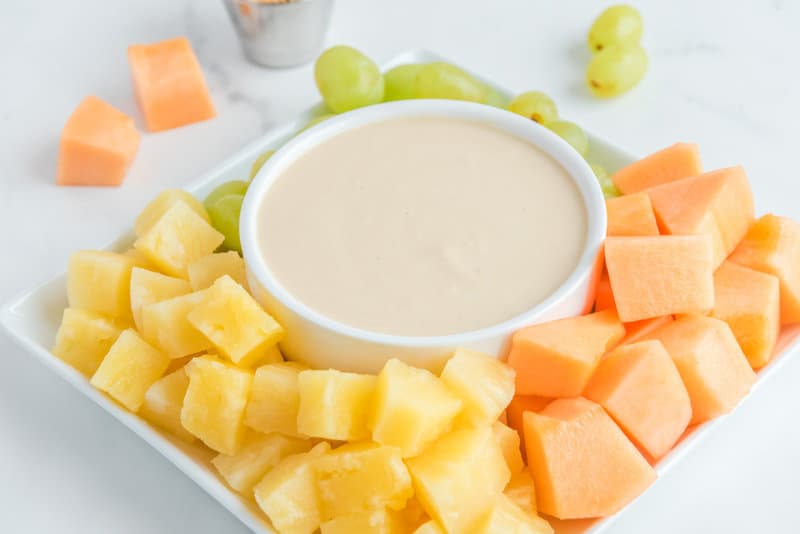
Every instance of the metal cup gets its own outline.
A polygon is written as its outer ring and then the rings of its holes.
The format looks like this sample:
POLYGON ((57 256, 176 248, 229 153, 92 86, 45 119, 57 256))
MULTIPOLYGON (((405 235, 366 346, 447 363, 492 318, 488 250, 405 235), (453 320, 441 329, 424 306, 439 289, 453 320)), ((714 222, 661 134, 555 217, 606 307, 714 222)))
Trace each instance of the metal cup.
POLYGON ((245 54, 252 62, 265 67, 290 67, 310 61, 319 53, 323 43, 331 15, 333 0, 292 0, 281 2, 259 2, 251 0, 224 0, 226 8, 233 22, 243 47, 245 54))

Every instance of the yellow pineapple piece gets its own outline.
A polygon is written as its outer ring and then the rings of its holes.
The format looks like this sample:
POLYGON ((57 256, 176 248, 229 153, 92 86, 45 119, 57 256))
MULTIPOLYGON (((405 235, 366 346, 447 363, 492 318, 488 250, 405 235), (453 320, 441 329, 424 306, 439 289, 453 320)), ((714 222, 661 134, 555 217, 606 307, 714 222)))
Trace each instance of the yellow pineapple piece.
POLYGON ((188 275, 192 288, 196 291, 210 287, 217 279, 224 275, 228 275, 239 284, 246 288, 247 286, 245 263, 242 257, 236 251, 227 251, 229 252, 214 253, 203 257, 188 265, 188 275))
POLYGON ((415 531, 414 529, 413 534, 447 534, 445 531, 436 520, 432 519, 420 525, 415 531))
POLYGON ((67 291, 69 307, 87 310, 114 317, 131 318, 129 290, 132 267, 136 264, 131 257, 113 252, 84 250, 73 253, 69 260, 67 278, 67 291))
POLYGON ((346 516, 342 516, 321 524, 321 534, 406 534, 408 530, 401 514, 395 511, 383 510, 362 512, 346 516))
POLYGON ((97 313, 78 309, 68 308, 64 310, 52 353, 77 370, 85 375, 90 376, 96 371, 104 357, 125 327, 120 321, 97 313))
POLYGON ((185 394, 189 384, 188 376, 182 367, 164 376, 151 385, 145 394, 143 403, 140 408, 138 413, 142 418, 159 427, 188 442, 194 441, 196 437, 185 429, 181 423, 181 411, 185 394))
POLYGON ((142 253, 165 274, 187 279, 187 269, 189 264, 213 252, 224 241, 224 236, 193 210, 184 201, 177 201, 144 233, 134 242, 134 247, 142 253))
POLYGON ((463 401, 463 410, 455 424, 469 424, 473 425, 490 424, 500 416, 513 397, 515 389, 515 371, 503 362, 482 353, 459 348, 446 364, 440 376, 443 383, 463 401))
POLYGON ((429 518, 418 499, 414 495, 407 502, 405 508, 401 511, 405 522, 410 531, 416 529, 429 520, 429 518))
POLYGON ((206 351, 213 347, 212 343, 189 322, 188 315, 203 299, 205 292, 201 291, 171 298, 144 306, 140 309, 141 333, 151 343, 160 348, 169 356, 174 359, 206 351))
POLYGON ((212 459, 212 463, 220 474, 233 489, 246 496, 251 496, 253 488, 269 470, 275 467, 281 460, 290 455, 309 451, 312 447, 311 440, 286 436, 276 433, 264 434, 250 430, 246 434, 241 447, 235 455, 220 454, 212 459))
POLYGON ((292 436, 300 436, 297 427, 297 421, 300 401, 298 379, 300 372, 308 368, 294 361, 263 365, 256 369, 250 398, 246 409, 245 424, 253 429, 264 433, 277 432, 292 436))
POLYGON ((553 534, 554 530, 546 520, 540 517, 527 513, 505 495, 501 494, 496 499, 494 504, 486 515, 479 523, 475 529, 469 532, 476 534, 553 534))
POLYGON ((164 374, 169 363, 169 358, 159 350, 151 346, 133 329, 127 329, 121 333, 106 355, 90 381, 93 386, 107 393, 130 410, 134 412, 138 411, 144 400, 145 395, 150 386, 164 374))
POLYGON ((522 458, 520 442, 520 437, 518 432, 499 421, 495 421, 492 425, 492 430, 503 454, 510 471, 513 475, 523 470, 525 466, 522 458))
POLYGON ((143 330, 141 315, 141 310, 144 306, 186 294, 191 293, 191 285, 185 280, 168 276, 138 267, 134 267, 131 274, 130 283, 130 299, 133 318, 137 329, 143 330))
POLYGON ((289 456, 267 473, 254 489, 254 494, 257 504, 270 520, 279 534, 311 534, 318 529, 321 523, 314 468, 315 462, 330 450, 330 445, 326 442, 320 442, 308 452, 289 456))
POLYGON ((537 506, 534 482, 529 469, 524 469, 512 476, 503 493, 519 506, 524 511, 532 515, 537 515, 537 506))
POLYGON ((477 522, 488 510, 497 495, 501 493, 510 479, 510 474, 501 450, 490 428, 484 427, 458 429, 440 439, 420 455, 406 462, 412 478, 417 497, 428 514, 442 525, 448 533, 472 533, 477 522))
POLYGON ((210 219, 202 203, 191 194, 185 191, 178 189, 170 189, 161 192, 157 197, 146 206, 136 219, 134 227, 136 236, 140 237, 146 233, 173 205, 179 201, 184 203, 202 218, 210 223, 210 219))
POLYGON ((123 254, 133 259, 135 267, 146 269, 151 271, 158 272, 158 268, 140 251, 133 247, 124 252, 123 254))
POLYGON ((268 350, 282 338, 284 332, 282 327, 268 314, 263 309, 246 290, 229 276, 225 275, 215 281, 210 288, 204 290, 204 296, 189 314, 188 319, 196 329, 204 334, 220 352, 233 362, 241 366, 250 366, 258 362, 266 355, 268 350))
POLYGON ((373 403, 372 412, 368 421, 368 426, 372 431, 372 439, 379 443, 400 448, 404 458, 416 456, 449 430, 456 415, 461 411, 462 402, 441 383, 438 378, 426 370, 411 367, 399 360, 393 359, 387 362, 378 376, 373 403))
POLYGON ((181 423, 185 429, 200 439, 209 447, 218 452, 234 456, 238 452, 244 438, 245 430, 243 423, 245 408, 250 391, 253 375, 251 371, 238 368, 213 356, 205 355, 193 359, 185 368, 189 378, 189 385, 185 395, 181 412, 181 423))
POLYGON ((322 521, 367 511, 377 511, 387 508, 400 511, 413 494, 413 490, 410 476, 398 449, 367 442, 346 444, 321 457, 315 465, 322 521))
POLYGON ((366 425, 377 378, 373 375, 350 373, 331 370, 307 370, 300 373, 298 379, 300 401, 297 419, 297 430, 304 435, 334 440, 353 441, 367 439, 371 434, 366 425))

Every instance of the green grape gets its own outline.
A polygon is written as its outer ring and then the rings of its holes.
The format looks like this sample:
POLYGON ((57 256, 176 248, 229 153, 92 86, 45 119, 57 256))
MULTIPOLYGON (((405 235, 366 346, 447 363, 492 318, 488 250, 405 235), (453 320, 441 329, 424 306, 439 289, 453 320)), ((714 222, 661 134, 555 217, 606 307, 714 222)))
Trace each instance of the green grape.
POLYGON ((318 58, 315 65, 315 78, 317 86, 328 108, 335 113, 339 113, 377 103, 382 100, 384 91, 384 79, 378 67, 373 61, 357 50, 348 46, 338 45, 325 50, 318 58))
POLYGON ((230 194, 218 198, 214 204, 207 209, 213 226, 226 237, 222 245, 227 249, 241 252, 241 247, 239 231, 239 221, 244 195, 240 194, 230 194))
POLYGON ((256 158, 251 166, 248 180, 252 181, 255 176, 260 170, 266 162, 275 152, 275 150, 267 150, 256 158))
POLYGON ((605 169, 598 164, 592 163, 590 166, 596 177, 601 187, 605 198, 614 198, 621 194, 605 169))
POLYGON ((589 89, 595 96, 604 98, 615 97, 633 88, 645 75, 648 65, 648 59, 644 50, 638 44, 627 46, 613 45, 605 48, 594 56, 587 67, 586 78, 589 89))
POLYGON ((207 210, 210 210, 213 205, 222 197, 234 194, 243 196, 248 189, 249 183, 241 180, 232 180, 224 183, 216 187, 205 199, 204 204, 207 210))
POLYGON ((593 54, 613 45, 631 45, 638 44, 642 38, 643 24, 642 17, 634 7, 627 5, 615 5, 607 9, 596 18, 589 31, 588 38, 588 45, 593 54))
POLYGON ((552 99, 544 93, 536 91, 531 91, 520 94, 512 100, 509 106, 509 110, 515 113, 533 120, 538 123, 545 124, 558 120, 558 113, 556 105, 552 99))
POLYGON ((404 64, 391 69, 384 74, 384 101, 391 101, 411 99, 416 98, 416 79, 419 72, 425 64, 404 64))
POLYGON ((456 66, 443 62, 435 62, 423 66, 418 73, 416 80, 416 93, 418 98, 447 99, 477 102, 486 102, 489 90, 487 86, 456 66))
POLYGON ((588 138, 585 132, 577 125, 569 121, 561 120, 557 120, 544 125, 549 129, 563 139, 575 149, 580 155, 585 157, 588 151, 588 138))
POLYGON ((509 99, 498 91, 492 88, 488 88, 488 92, 484 102, 487 105, 495 107, 502 109, 506 109, 509 103, 509 99))
POLYGON ((298 135, 303 132, 332 117, 336 115, 330 113, 325 113, 314 118, 304 125, 301 129, 297 131, 295 135, 298 135))

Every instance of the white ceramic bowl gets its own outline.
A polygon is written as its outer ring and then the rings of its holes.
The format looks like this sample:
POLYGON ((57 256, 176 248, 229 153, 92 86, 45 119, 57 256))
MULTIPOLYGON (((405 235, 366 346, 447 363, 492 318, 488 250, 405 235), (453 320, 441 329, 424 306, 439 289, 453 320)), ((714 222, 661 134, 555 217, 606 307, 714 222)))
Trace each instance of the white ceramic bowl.
POLYGON ((511 334, 527 325, 579 314, 588 310, 599 270, 599 256, 606 229, 606 216, 604 198, 595 176, 583 158, 559 137, 534 122, 504 110, 477 104, 444 100, 411 100, 371 106, 328 119, 291 140, 273 155, 255 177, 246 196, 241 215, 240 234, 251 289, 259 301, 286 328, 286 337, 280 346, 287 357, 304 362, 315 368, 333 368, 358 372, 377 373, 386 360, 397 357, 413 365, 438 371, 455 348, 464 347, 503 357, 511 334), (588 226, 585 247, 577 265, 563 284, 544 301, 524 313, 504 322, 474 331, 442 336, 398 336, 367 331, 334 321, 301 302, 285 289, 272 273, 257 244, 258 211, 264 197, 285 168, 312 147, 344 131, 378 121, 407 116, 436 116, 479 121, 508 132, 542 149, 562 165, 578 186, 586 206, 588 226))

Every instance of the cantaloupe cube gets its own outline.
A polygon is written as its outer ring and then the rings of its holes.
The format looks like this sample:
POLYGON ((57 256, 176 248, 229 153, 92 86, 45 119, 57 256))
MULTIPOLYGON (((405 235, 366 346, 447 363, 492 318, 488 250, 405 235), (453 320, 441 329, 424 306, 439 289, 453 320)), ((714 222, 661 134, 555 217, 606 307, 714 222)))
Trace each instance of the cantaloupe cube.
POLYGON ((627 166, 612 175, 612 180, 619 190, 625 195, 632 194, 657 185, 701 174, 702 168, 698 147, 694 144, 676 143, 627 166))
POLYGON ((513 475, 523 470, 524 464, 522 457, 520 445, 520 437, 516 430, 499 421, 495 421, 491 426, 493 432, 511 473, 513 475))
POLYGON ((657 477, 653 469, 601 406, 583 398, 555 400, 540 413, 526 412, 524 416, 525 438, 529 466, 536 488, 538 511, 561 519, 573 519, 608 516, 617 512, 645 490, 657 477))
POLYGON ((188 319, 195 328, 206 336, 220 352, 234 363, 241 366, 250 366, 260 361, 267 353, 283 336, 284 330, 255 300, 246 290, 229 276, 225 275, 214 282, 211 287, 204 291, 204 295, 189 314, 188 319))
POLYGON ((356 441, 369 438, 370 434, 367 424, 377 379, 374 375, 352 373, 330 370, 305 370, 298 375, 298 388, 300 401, 297 418, 297 429, 301 434, 313 437, 345 441, 356 441))
POLYGON ((413 534, 447 534, 441 526, 436 520, 432 519, 420 525, 416 530, 414 530, 413 534))
POLYGON ((690 236, 622 237, 607 238, 605 245, 606 264, 615 301, 620 319, 626 323, 665 315, 678 314, 705 313, 713 307, 713 274, 714 266, 710 238, 704 235, 690 236))
POLYGON ((553 534, 554 530, 546 520, 535 515, 531 515, 521 508, 512 500, 506 496, 501 494, 496 499, 490 510, 471 533, 478 534, 553 534))
POLYGON ((753 270, 728 261, 722 264, 714 274, 715 304, 711 315, 726 322, 730 327, 752 368, 758 369, 767 364, 772 357, 780 328, 780 286, 778 278, 772 275, 753 270))
POLYGON ((447 362, 440 376, 441 381, 457 396, 462 400, 463 407, 456 424, 469 424, 473 425, 488 424, 496 420, 505 409, 514 394, 515 373, 512 368, 495 358, 479 352, 459 348, 447 362))
POLYGON ((131 318, 131 310, 129 290, 131 274, 135 261, 128 256, 112 252, 84 250, 73 253, 69 258, 67 277, 67 294, 69 307, 91 311, 113 317, 131 318))
POLYGON ((284 459, 274 468, 267 473, 254 489, 254 494, 257 504, 270 520, 277 531, 281 534, 311 534, 317 530, 321 523, 314 464, 331 449, 328 442, 321 442, 308 452, 292 455, 284 459))
POLYGON ((362 512, 346 516, 342 516, 322 524, 321 527, 321 534, 405 534, 409 532, 403 520, 402 516, 399 512, 388 510, 381 510, 377 511, 372 511, 362 512))
POLYGON ((165 373, 170 359, 164 354, 150 345, 133 329, 128 329, 121 333, 90 380, 93 386, 105 392, 133 412, 137 412, 144 401, 145 394, 149 387, 165 373))
POLYGON ((236 367, 215 357, 206 355, 195 358, 186 366, 189 382, 181 412, 181 422, 185 429, 200 439, 209 447, 218 452, 230 455, 237 454, 245 436, 244 414, 253 378, 253 372, 236 367))
POLYGON ((555 399, 545 397, 521 395, 515 395, 508 407, 506 411, 508 423, 508 427, 515 429, 520 437, 520 446, 524 458, 525 452, 523 418, 523 414, 527 411, 539 412, 555 399))
POLYGON ((750 228, 744 238, 731 255, 730 260, 746 267, 777 276, 780 282, 781 324, 800 323, 800 224, 787 218, 768 214, 757 220, 750 228))
POLYGON ((201 68, 189 42, 184 36, 145 45, 132 45, 128 47, 128 57, 137 101, 149 130, 155 132, 178 127, 212 118, 216 115, 201 68))
POLYGON ((187 442, 193 442, 196 438, 184 428, 181 422, 181 413, 183 402, 189 383, 189 379, 184 368, 179 368, 162 377, 150 386, 144 396, 144 400, 138 413, 142 418, 187 442))
POLYGON ((300 402, 298 376, 307 367, 295 362, 285 362, 263 365, 255 370, 251 394, 246 411, 245 422, 247 426, 264 433, 277 432, 298 437, 297 420, 300 402))
POLYGON ((149 202, 135 220, 134 230, 137 237, 142 237, 172 206, 178 202, 183 202, 199 216, 206 221, 210 223, 210 218, 202 202, 188 192, 180 189, 167 189, 158 194, 156 198, 149 202))
POLYGON ((104 357, 125 327, 124 322, 97 313, 78 309, 68 308, 63 311, 62 321, 57 332, 55 344, 51 351, 57 357, 85 375, 90 376, 96 371, 104 357))
POLYGON ((612 310, 616 311, 616 306, 611 288, 610 282, 607 271, 604 269, 598 281, 595 292, 595 296, 594 311, 597 312, 605 310, 612 310))
POLYGON ((650 197, 643 192, 606 199, 607 217, 607 236, 652 236, 659 235, 659 230, 650 197))
POLYGON ((568 397, 580 395, 602 355, 621 340, 626 330, 613 310, 606 310, 587 315, 558 320, 530 326, 520 330, 513 335, 507 363, 516 370, 516 393, 522 395, 533 395, 549 397, 568 397))
POLYGON ((143 322, 141 316, 141 310, 144 306, 186 294, 191 293, 191 285, 185 280, 167 276, 162 274, 137 267, 134 267, 131 273, 130 286, 130 299, 133 318, 137 329, 143 331, 143 322))
POLYGON ((254 486, 263 478, 266 473, 277 465, 285 458, 291 455, 307 452, 312 448, 312 442, 307 439, 286 436, 276 433, 264 434, 250 430, 246 434, 239 451, 235 455, 220 454, 212 459, 212 463, 231 488, 250 498, 254 486))
POLYGON ((77 107, 67 121, 62 131, 59 147, 56 183, 62 185, 116 186, 122 182, 138 150, 141 137, 131 118, 107 103, 94 96, 88 96, 77 107))
POLYGON ((393 510, 401 510, 414 493, 409 473, 401 457, 399 449, 368 442, 346 444, 321 457, 315 465, 321 516, 324 521, 361 512, 382 510, 386 508, 393 510))
POLYGON ((626 334, 621 343, 630 344, 634 343, 646 338, 650 333, 674 320, 672 314, 664 316, 627 323, 625 322, 626 334))
POLYGON ((455 418, 462 409, 462 401, 448 390, 441 381, 427 370, 411 367, 398 359, 391 359, 386 363, 378 376, 371 413, 367 423, 372 432, 372 438, 375 442, 397 447, 401 450, 403 457, 412 457, 418 455, 440 437, 449 431, 455 418))
POLYGON ((143 306, 140 311, 142 335, 151 343, 159 348, 169 356, 174 359, 202 352, 212 348, 212 343, 189 322, 188 315, 203 299, 204 291, 180 296, 143 306))
POLYGON ((654 331, 647 338, 660 340, 670 355, 678 370, 690 396, 692 408, 692 418, 690 424, 700 423, 731 411, 749 391, 755 381, 756 377, 728 325, 719 319, 703 316, 692 316, 681 318, 654 331))
POLYGON ((226 251, 228 252, 214 253, 199 259, 192 263, 188 267, 188 273, 189 281, 195 291, 208 288, 219 278, 224 275, 228 275, 237 283, 246 288, 247 286, 245 265, 242 257, 236 251, 226 251))
POLYGON ((538 515, 537 508, 535 486, 530 470, 526 468, 512 476, 504 491, 505 495, 519 506, 523 510, 532 515, 538 515))
POLYGON ((646 190, 651 200, 660 225, 666 233, 676 235, 706 234, 711 237, 715 267, 721 264, 744 236, 754 217, 753 196, 744 170, 740 167, 731 167, 668 183, 646 190))
POLYGON ((692 414, 690 398, 679 373, 669 354, 660 342, 652 340, 620 346, 608 353, 600 363, 584 393, 585 397, 601 405, 633 442, 655 459, 661 458, 675 444, 689 424, 692 414))

